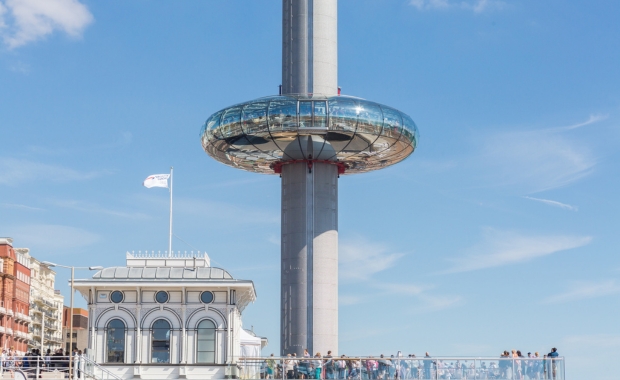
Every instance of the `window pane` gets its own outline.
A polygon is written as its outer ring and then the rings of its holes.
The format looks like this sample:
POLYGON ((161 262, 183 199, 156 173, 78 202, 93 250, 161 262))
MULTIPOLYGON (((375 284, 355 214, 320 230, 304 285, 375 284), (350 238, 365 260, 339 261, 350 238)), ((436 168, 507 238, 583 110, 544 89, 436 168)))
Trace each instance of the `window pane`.
POLYGON ((383 136, 390 137, 398 138, 401 133, 402 121, 402 117, 400 112, 394 109, 388 107, 382 106, 384 118, 383 136))
POLYGON ((330 130, 355 131, 357 127, 358 110, 357 104, 351 99, 344 98, 340 99, 329 99, 330 119, 330 130))
POLYGON ((198 340, 197 345, 198 352, 199 351, 209 351, 214 349, 214 345, 215 341, 213 340, 198 340))
POLYGON ((226 110, 222 116, 220 124, 222 132, 222 137, 227 138, 236 135, 241 134, 240 120, 241 114, 241 106, 235 106, 237 107, 232 107, 226 110))
POLYGON ((286 100, 274 100, 269 103, 269 125, 271 131, 294 130, 297 128, 297 109, 296 111, 297 101, 288 99, 286 100))
POLYGON ((314 117, 313 128, 325 128, 327 124, 326 118, 327 114, 327 101, 314 101, 314 117))
POLYGON ((307 128, 312 127, 312 101, 300 101, 299 104, 299 128, 307 128))
POLYGON ((111 363, 124 363, 125 335, 125 323, 118 319, 114 319, 108 323, 107 330, 107 357, 106 362, 111 363))
POLYGON ((215 335, 216 331, 214 323, 209 320, 204 320, 199 323, 197 331, 197 344, 196 342, 197 360, 198 363, 215 363, 215 349, 216 337, 215 335))
POLYGON ((169 322, 163 319, 160 319, 154 322, 152 332, 152 357, 151 361, 154 363, 168 363, 170 359, 170 326, 169 322))
POLYGON ((199 329, 205 329, 209 328, 213 329, 215 328, 215 324, 210 320, 202 320, 198 326, 199 329))
POLYGON ((266 132, 268 131, 266 118, 267 114, 267 109, 268 103, 264 101, 259 102, 253 102, 245 105, 242 110, 242 119, 243 129, 246 134, 253 134, 259 132, 266 132))
POLYGON ((215 363, 215 353, 213 352, 198 352, 197 355, 197 363, 215 363))
POLYGON ((210 303, 213 301, 214 297, 213 293, 209 291, 202 292, 200 297, 202 302, 205 303, 210 303))

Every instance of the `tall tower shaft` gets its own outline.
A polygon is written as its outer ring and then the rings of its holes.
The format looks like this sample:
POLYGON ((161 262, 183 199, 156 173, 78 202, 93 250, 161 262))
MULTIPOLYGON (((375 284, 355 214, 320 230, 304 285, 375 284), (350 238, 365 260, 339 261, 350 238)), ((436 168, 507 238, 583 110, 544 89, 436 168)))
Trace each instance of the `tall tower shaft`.
MULTIPOLYGON (((282 196, 281 231, 281 351, 283 355, 295 352, 300 356, 306 347, 311 353, 332 351, 338 353, 338 168, 333 164, 316 162, 310 167, 304 162, 283 165, 281 176, 282 196)), ((316 94, 337 95, 337 0, 283 0, 282 89, 283 94, 316 94)), ((322 152, 324 141, 315 139, 310 135, 297 137, 302 155, 289 155, 291 159, 316 159, 322 152)))
POLYGON ((340 95, 338 88, 337 17, 337 0, 283 0, 282 90, 279 95, 260 98, 229 106, 212 114, 206 121, 201 132, 201 142, 206 153, 214 159, 231 167, 256 173, 280 175, 282 200, 281 229, 281 354, 296 353, 300 356, 306 347, 311 353, 338 352, 338 175, 363 173, 384 168, 402 161, 415 151, 419 137, 416 125, 408 115, 391 107, 356 97, 340 95))

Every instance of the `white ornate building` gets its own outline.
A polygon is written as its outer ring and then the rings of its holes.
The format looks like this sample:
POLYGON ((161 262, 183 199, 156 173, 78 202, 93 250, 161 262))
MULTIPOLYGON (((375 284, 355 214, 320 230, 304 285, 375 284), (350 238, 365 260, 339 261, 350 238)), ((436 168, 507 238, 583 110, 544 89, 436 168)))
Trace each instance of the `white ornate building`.
POLYGON ((122 378, 161 379, 185 378, 190 379, 204 379, 234 377, 237 359, 240 355, 242 339, 246 339, 248 334, 242 329, 241 313, 248 304, 256 299, 255 289, 252 281, 234 279, 226 270, 211 267, 208 255, 167 257, 159 255, 139 255, 127 253, 126 266, 106 268, 98 272, 90 279, 77 279, 74 287, 88 300, 89 314, 89 356, 122 378))
POLYGON ((33 335, 33 339, 29 341, 28 349, 40 349, 43 354, 49 349, 53 352, 57 349, 62 347, 62 314, 64 298, 58 290, 55 290, 55 272, 47 266, 42 264, 39 260, 29 255, 29 250, 25 248, 17 248, 16 252, 21 252, 28 256, 28 266, 31 271, 30 294, 30 306, 29 311, 32 322, 30 326, 30 331, 33 335))

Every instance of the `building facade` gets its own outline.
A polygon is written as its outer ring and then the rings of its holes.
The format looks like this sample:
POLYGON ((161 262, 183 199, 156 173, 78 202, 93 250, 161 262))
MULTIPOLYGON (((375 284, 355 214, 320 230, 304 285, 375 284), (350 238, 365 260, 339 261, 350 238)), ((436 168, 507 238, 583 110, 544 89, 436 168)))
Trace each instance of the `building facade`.
POLYGON ((80 350, 84 351, 84 349, 88 347, 88 311, 81 308, 74 308, 71 316, 71 309, 65 306, 63 310, 62 324, 63 348, 65 351, 80 350), (71 333, 71 322, 73 325, 73 330, 71 333), (72 332, 74 338, 70 338, 72 332))
POLYGON ((19 248, 14 249, 12 245, 14 241, 10 238, 0 238, 1 281, 0 286, 0 344, 3 349, 14 349, 17 353, 22 354, 28 350, 28 343, 32 338, 29 329, 31 321, 29 310, 31 274, 28 263, 30 257, 27 249, 19 248))
MULTIPOLYGON (((257 299, 252 281, 234 279, 226 270, 211 267, 208 255, 167 257, 156 255, 136 255, 127 253, 126 266, 106 268, 98 272, 90 279, 75 279, 75 288, 87 299, 89 310, 89 356, 122 378, 160 379, 165 378, 177 378, 200 379, 223 378, 226 374, 234 376, 236 359, 240 356, 243 332, 241 314, 247 305, 257 299)), ((260 347, 261 338, 255 338, 260 347)))
POLYGON ((33 337, 29 345, 29 349, 38 349, 43 353, 49 349, 52 353, 62 347, 62 314, 64 298, 61 294, 59 290, 54 290, 55 282, 55 271, 44 265, 38 260, 30 256, 29 260, 32 276, 30 290, 30 315, 32 319, 32 323, 30 331, 33 337))

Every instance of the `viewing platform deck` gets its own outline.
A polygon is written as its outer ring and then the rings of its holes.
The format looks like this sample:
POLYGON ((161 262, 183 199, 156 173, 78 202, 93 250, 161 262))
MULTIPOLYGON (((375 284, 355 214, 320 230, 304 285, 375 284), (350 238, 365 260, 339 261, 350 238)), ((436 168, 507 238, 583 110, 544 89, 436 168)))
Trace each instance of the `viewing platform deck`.
POLYGON ((335 379, 358 380, 414 380, 464 379, 473 380, 481 379, 522 380, 565 380, 565 358, 527 357, 510 358, 482 357, 377 357, 348 357, 344 358, 314 357, 277 357, 243 358, 238 359, 239 379, 335 379))

